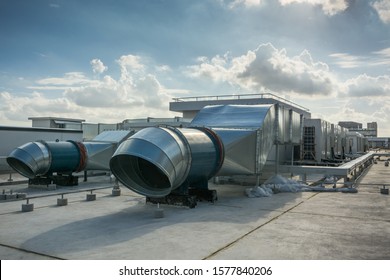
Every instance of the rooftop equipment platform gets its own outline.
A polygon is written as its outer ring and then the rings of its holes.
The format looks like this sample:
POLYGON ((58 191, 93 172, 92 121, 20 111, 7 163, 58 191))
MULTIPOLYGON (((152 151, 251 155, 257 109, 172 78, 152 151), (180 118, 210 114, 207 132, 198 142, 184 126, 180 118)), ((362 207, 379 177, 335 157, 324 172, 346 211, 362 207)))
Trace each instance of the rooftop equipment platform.
POLYGON ((321 174, 325 176, 334 176, 344 178, 345 183, 351 179, 354 180, 368 167, 372 164, 374 158, 377 154, 374 152, 368 152, 368 153, 341 165, 336 167, 334 166, 323 166, 295 165, 289 166, 285 165, 280 168, 285 172, 289 172, 295 174, 299 174, 303 175, 305 181, 306 175, 317 174, 321 174))

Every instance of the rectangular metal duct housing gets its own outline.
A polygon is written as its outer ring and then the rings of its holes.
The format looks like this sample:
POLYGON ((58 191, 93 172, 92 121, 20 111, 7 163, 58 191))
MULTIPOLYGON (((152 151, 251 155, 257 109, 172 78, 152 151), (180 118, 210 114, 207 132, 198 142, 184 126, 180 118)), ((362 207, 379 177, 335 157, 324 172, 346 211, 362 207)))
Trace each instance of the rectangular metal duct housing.
MULTIPOLYGON (((208 127, 214 130, 222 140, 225 150, 225 159, 221 169, 218 175, 234 174, 239 175, 251 175, 261 173, 267 161, 276 162, 274 150, 274 146, 277 142, 282 145, 291 144, 299 145, 301 140, 302 122, 302 118, 300 114, 291 110, 275 104, 267 104, 265 105, 221 105, 207 106, 200 111, 191 123, 189 127, 208 127)), ((291 148, 288 152, 280 154, 277 162, 284 162, 287 158, 291 158, 291 148)))

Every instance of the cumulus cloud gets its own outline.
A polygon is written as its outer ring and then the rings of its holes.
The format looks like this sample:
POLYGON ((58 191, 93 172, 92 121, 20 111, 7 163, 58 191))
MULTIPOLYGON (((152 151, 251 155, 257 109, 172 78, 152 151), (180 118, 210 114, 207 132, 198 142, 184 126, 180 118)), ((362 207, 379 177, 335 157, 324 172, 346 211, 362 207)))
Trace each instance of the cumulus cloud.
POLYGON ((82 106, 65 96, 59 97, 51 97, 50 94, 35 92, 28 96, 22 97, 14 95, 8 92, 0 92, 0 101, 1 107, 0 116, 2 120, 9 120, 10 123, 18 123, 28 125, 28 117, 40 117, 44 116, 61 117, 86 119, 87 122, 114 123, 120 122, 126 118, 137 117, 145 117, 149 115, 154 115, 155 112, 160 113, 159 110, 144 108, 140 106, 138 111, 131 108, 117 106, 116 108, 108 107, 101 107, 97 108, 89 106, 82 106))
POLYGON ((168 65, 159 65, 155 67, 157 72, 171 72, 172 70, 170 66, 168 65))
POLYGON ((348 121, 353 120, 364 124, 368 122, 374 121, 378 123, 380 136, 388 136, 390 133, 390 125, 387 120, 390 119, 390 76, 386 75, 373 77, 366 74, 363 74, 340 83, 340 91, 337 99, 328 99, 309 106, 315 117, 319 117, 328 121, 335 123, 342 121, 348 121))
POLYGON ((261 45, 256 49, 248 52, 244 55, 237 57, 231 57, 227 54, 223 56, 216 56, 211 59, 203 58, 199 58, 199 64, 188 67, 188 75, 194 78, 208 79, 217 82, 226 82, 254 92, 263 91, 271 91, 279 93, 298 93, 308 95, 330 95, 337 91, 338 82, 333 76, 326 63, 320 62, 315 62, 308 51, 304 50, 300 55, 291 57, 287 55, 286 49, 277 49, 271 43, 261 45))
POLYGON ((385 65, 390 66, 390 48, 386 48, 381 50, 373 52, 374 60, 371 65, 376 66, 381 66, 385 65))
POLYGON ((122 79, 116 80, 109 76, 105 76, 99 83, 88 86, 68 89, 64 94, 67 98, 73 101, 77 105, 85 107, 96 107, 113 108, 114 110, 117 108, 127 108, 130 110, 138 110, 144 107, 155 108, 161 108, 166 105, 167 105, 171 97, 162 91, 162 88, 156 77, 148 73, 147 75, 137 78, 132 77, 125 80, 122 79))
POLYGON ((314 62, 310 54, 307 50, 303 51, 299 56, 289 57, 285 49, 278 50, 269 44, 258 47, 256 51, 256 58, 246 69, 240 76, 241 80, 248 81, 254 85, 259 86, 263 86, 273 91, 280 92, 291 92, 300 93, 308 95, 331 95, 335 90, 336 82, 334 77, 329 71, 328 67, 325 63, 319 62, 314 62))
POLYGON ((146 73, 146 66, 142 62, 142 57, 131 55, 121 56, 117 61, 121 71, 119 79, 115 79, 107 74, 104 78, 95 83, 91 83, 84 86, 69 89, 64 92, 65 96, 80 106, 91 107, 102 107, 138 109, 143 107, 161 108, 168 103, 166 99, 170 100, 170 96, 163 92, 162 87, 156 77, 150 73, 146 73))
POLYGON ((289 5, 295 3, 304 4, 308 4, 316 6, 321 6, 321 7, 323 11, 326 15, 332 16, 347 9, 348 8, 347 1, 345 0, 279 0, 280 4, 284 6, 285 5, 289 5))
POLYGON ((372 52, 375 54, 382 56, 384 58, 390 59, 390 48, 386 48, 378 51, 372 52))
MULTIPOLYGON (((314 6, 320 6, 325 15, 331 16, 344 11, 348 8, 347 0, 279 0, 280 5, 284 6, 294 4, 306 4, 314 6)), ((259 7, 263 6, 268 1, 275 1, 273 0, 218 0, 226 6, 231 9, 238 7, 244 7, 248 8, 259 7)), ((381 3, 376 6, 380 6, 380 10, 382 13, 385 12, 385 8, 382 7, 387 5, 385 3, 381 3)), ((388 0, 382 0, 384 2, 388 0)))
POLYGON ((80 72, 69 72, 65 73, 63 77, 50 77, 41 79, 36 81, 36 85, 28 86, 27 88, 35 90, 65 90, 71 88, 89 85, 98 82, 95 80, 89 79, 84 73, 80 72))
POLYGON ((8 92, 0 92, 0 103, 2 104, 2 108, 3 118, 16 121, 26 121, 28 116, 42 116, 43 113, 46 116, 61 115, 63 116, 72 114, 76 112, 76 110, 71 101, 63 97, 51 99, 43 94, 38 92, 34 92, 29 96, 15 96, 8 92))
MULTIPOLYGON (((234 56, 230 52, 212 57, 199 57, 196 64, 186 67, 184 73, 195 84, 207 85, 208 90, 213 87, 219 91, 215 94, 228 94, 238 88, 247 93, 272 92, 282 97, 289 96, 297 103, 308 108, 313 112, 332 122, 343 120, 341 113, 347 113, 358 120, 378 121, 382 129, 390 129, 382 120, 390 118, 390 76, 386 75, 378 76, 360 75, 342 82, 335 78, 328 65, 314 59, 307 49, 296 55, 289 55, 285 49, 278 49, 269 43, 260 45, 256 49, 234 56), (342 104, 332 97, 341 98, 342 104)), ((0 116, 2 120, 11 120, 26 121, 29 116, 56 116, 86 119, 90 122, 116 123, 128 118, 152 116, 171 116, 175 114, 168 111, 168 106, 173 94, 188 93, 188 89, 170 89, 165 87, 156 73, 160 75, 171 75, 174 71, 170 67, 154 65, 140 56, 128 55, 119 58, 116 62, 120 72, 117 77, 108 74, 102 77, 92 78, 81 72, 70 72, 58 77, 50 77, 38 80, 31 88, 35 88, 31 95, 18 96, 6 91, 0 92, 0 116), (151 68, 155 73, 149 72, 151 68)), ((377 56, 384 57, 389 55, 389 49, 377 50, 377 56)), ((345 59, 349 55, 341 53, 333 56, 345 59)), ((168 83, 175 83, 170 79, 168 83)))
POLYGON ((137 73, 141 72, 145 69, 145 65, 143 64, 141 60, 142 60, 140 56, 130 55, 122 55, 116 62, 120 65, 122 74, 137 73))
POLYGON ((65 91, 64 94, 68 99, 73 101, 77 105, 85 107, 127 107, 141 105, 142 103, 141 101, 131 95, 132 92, 127 90, 128 85, 119 82, 109 76, 105 76, 104 78, 97 83, 84 86, 77 87, 71 88, 65 91))
POLYGON ((323 119, 336 123, 340 121, 356 121, 362 123, 364 127, 367 122, 373 122, 373 121, 378 123, 378 130, 379 136, 389 136, 390 130, 390 126, 387 120, 390 118, 390 100, 387 98, 374 98, 366 96, 361 97, 347 98, 337 109, 327 114, 323 115, 323 119))
POLYGON ((361 66, 363 62, 364 59, 362 57, 351 55, 347 53, 334 53, 328 56, 335 60, 335 64, 342 68, 356 68, 361 66))
POLYGON ((369 56, 361 56, 353 55, 346 53, 334 53, 329 55, 334 62, 333 64, 345 69, 349 68, 368 67, 374 67, 386 65, 390 65, 390 48, 386 48, 380 50, 371 52, 369 56))
MULTIPOLYGON (((94 79, 81 72, 69 72, 60 77, 50 77, 38 80, 29 88, 35 90, 31 95, 20 97, 8 92, 0 92, 1 119, 26 121, 29 116, 57 116, 79 118, 97 122, 119 122, 127 118, 153 116, 169 116, 168 105, 172 97, 169 93, 170 89, 163 87, 156 76, 146 71, 146 65, 142 64, 142 58, 138 56, 126 55, 117 60, 120 73, 119 79, 108 75, 98 79, 94 79), (44 91, 45 93, 40 92, 36 90, 44 91)), ((103 63, 98 58, 90 61, 95 73, 103 73, 106 69, 103 63)), ((164 71, 168 71, 168 67, 163 67, 164 71)))
POLYGON ((90 60, 90 63, 92 67, 93 72, 97 74, 101 74, 106 71, 107 71, 108 67, 106 67, 100 59, 95 59, 97 58, 90 60))
POLYGON ((386 0, 380 0, 372 3, 372 7, 376 10, 378 14, 380 19, 386 24, 390 24, 390 1, 386 0))
POLYGON ((371 97, 369 98, 377 97, 383 100, 385 96, 386 97, 390 97, 390 76, 386 75, 379 76, 373 77, 366 74, 362 74, 357 77, 352 79, 348 79, 345 83, 347 90, 347 95, 353 97, 371 97))
POLYGON ((221 1, 231 9, 232 9, 239 6, 244 6, 249 8, 252 7, 259 6, 265 1, 263 0, 219 0, 221 1))
MULTIPOLYGON (((211 58, 199 57, 197 64, 189 66, 186 75, 199 82, 208 81, 208 87, 222 88, 227 83, 234 89, 239 88, 243 92, 257 93, 262 92, 272 92, 279 96, 292 98, 296 103, 309 108, 312 113, 313 117, 318 117, 334 123, 343 120, 348 116, 349 120, 355 120, 360 122, 377 121, 380 127, 381 135, 390 135, 390 125, 386 120, 390 119, 390 75, 373 76, 362 74, 344 81, 336 77, 327 64, 314 59, 308 50, 304 50, 301 54, 294 56, 289 55, 285 49, 278 49, 269 43, 258 46, 255 50, 251 50, 240 56, 233 56, 229 53, 222 55, 217 55, 211 58)), ((342 53, 332 54, 332 58, 339 59, 343 67, 355 67, 355 64, 373 66, 390 54, 388 48, 376 52, 377 56, 371 60, 342 53)))

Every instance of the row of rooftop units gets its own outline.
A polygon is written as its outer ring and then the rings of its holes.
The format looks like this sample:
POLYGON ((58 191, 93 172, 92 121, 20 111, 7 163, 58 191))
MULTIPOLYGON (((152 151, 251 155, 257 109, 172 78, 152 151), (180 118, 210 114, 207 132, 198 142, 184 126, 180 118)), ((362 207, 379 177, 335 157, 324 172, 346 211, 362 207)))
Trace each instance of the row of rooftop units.
MULTIPOLYGON (((303 124, 303 130, 299 129, 301 120, 300 122, 298 115, 294 112, 294 124, 295 138, 300 137, 302 145, 295 154, 295 160, 301 160, 319 162, 337 158, 346 153, 351 154, 357 154, 366 151, 368 146, 366 137, 356 132, 349 132, 347 129, 320 119, 304 119, 303 124)), ((132 130, 137 131, 146 127, 161 125, 167 125, 175 127, 187 127, 191 121, 180 117, 172 118, 156 118, 134 119, 125 120, 121 123, 115 124, 98 124, 84 123, 77 126, 82 129, 83 136, 80 137, 80 131, 70 131, 75 125, 66 126, 67 130, 59 130, 19 128, 2 128, 7 134, 11 132, 11 136, 1 138, 12 138, 12 133, 17 135, 16 139, 25 139, 25 142, 40 138, 51 141, 53 137, 62 140, 66 137, 71 140, 80 141, 82 137, 83 141, 91 141, 103 131, 111 130, 132 130)), ((284 125, 288 121, 279 121, 280 131, 284 125)), ((280 133, 280 139, 283 143, 283 136, 289 132, 280 133)), ((12 144, 15 141, 6 141, 6 143, 12 144)))
POLYGON ((304 122, 302 138, 301 155, 300 159, 307 163, 311 161, 318 163, 327 163, 336 162, 340 160, 343 160, 347 157, 354 158, 368 151, 368 139, 363 135, 357 132, 351 132, 346 128, 333 124, 321 119, 305 119, 304 122))
MULTIPOLYGON (((286 109, 280 106, 280 108, 275 118, 279 123, 274 126, 278 128, 277 141, 282 144, 290 143, 294 143, 292 152, 290 148, 284 147, 284 151, 280 151, 281 159, 285 159, 284 163, 293 161, 299 164, 324 164, 337 162, 347 157, 354 157, 368 150, 368 140, 361 134, 357 132, 349 132, 347 129, 335 124, 330 123, 324 120, 307 118, 292 109, 286 109)), ((3 169, 8 170, 4 166, 5 162, 5 158, 16 146, 39 139, 47 141, 62 141, 66 140, 83 141, 100 141, 102 137, 95 137, 99 134, 105 131, 124 130, 135 132, 147 127, 152 127, 160 125, 166 125, 174 127, 187 127, 191 125, 191 121, 180 117, 173 118, 151 118, 130 120, 126 120, 118 124, 94 124, 84 123, 78 126, 81 130, 74 130, 68 128, 74 128, 74 123, 64 129, 25 128, 15 127, 0 127, 0 134, 4 140, 0 149, 0 155, 3 159, 0 163, 3 169)), ((120 141, 118 138, 112 141, 120 141)))
POLYGON ((282 170, 282 166, 301 165, 336 165, 357 157, 367 150, 367 140, 359 133, 349 133, 346 129, 319 119, 306 119, 304 114, 282 104, 264 104, 260 105, 221 105, 207 106, 200 110, 189 124, 184 124, 177 121, 173 123, 149 126, 142 129, 105 131, 90 141, 79 141, 71 139, 67 141, 45 139, 27 143, 12 150, 5 160, 15 170, 36 184, 78 184, 72 173, 91 170, 102 170, 109 171, 126 187, 149 198, 160 199, 170 195, 181 195, 197 190, 208 191, 208 181, 214 177, 227 176, 245 176, 253 178, 259 183, 282 170))

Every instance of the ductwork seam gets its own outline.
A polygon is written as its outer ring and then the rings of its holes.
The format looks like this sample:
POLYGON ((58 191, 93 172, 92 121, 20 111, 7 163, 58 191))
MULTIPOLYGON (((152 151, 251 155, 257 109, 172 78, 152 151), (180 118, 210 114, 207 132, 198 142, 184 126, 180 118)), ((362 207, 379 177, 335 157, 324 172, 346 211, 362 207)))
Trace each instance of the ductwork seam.
POLYGON ((79 163, 74 172, 80 172, 84 170, 86 168, 87 164, 88 157, 87 150, 84 144, 80 142, 71 140, 66 141, 69 142, 73 144, 77 147, 80 156, 79 163))

